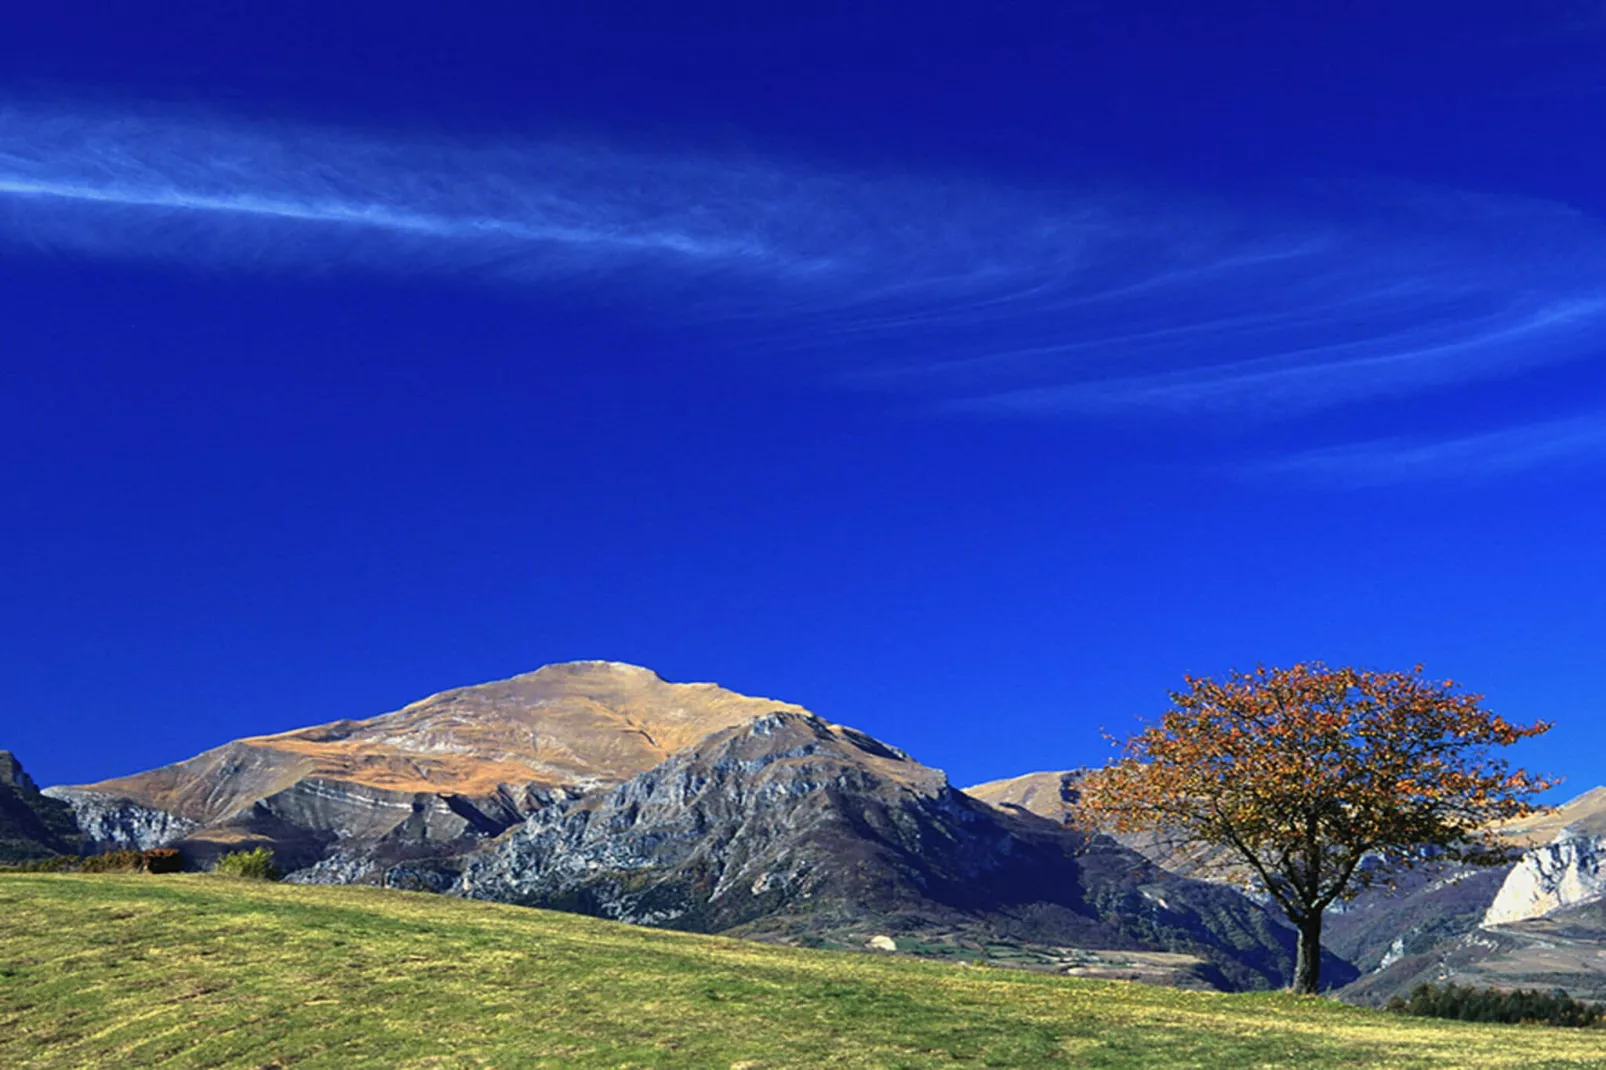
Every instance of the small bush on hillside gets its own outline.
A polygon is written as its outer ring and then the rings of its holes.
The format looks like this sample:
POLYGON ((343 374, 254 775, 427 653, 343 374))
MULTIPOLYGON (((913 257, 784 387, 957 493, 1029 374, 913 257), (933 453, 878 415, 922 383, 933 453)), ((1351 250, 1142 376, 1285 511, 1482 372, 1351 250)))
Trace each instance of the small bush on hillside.
POLYGON ((1388 1002, 1385 1009, 1407 1015, 1442 1018, 1476 1022, 1539 1024, 1566 1027, 1598 1027, 1606 1024, 1601 1006, 1572 999, 1564 990, 1556 989, 1549 994, 1533 990, 1504 991, 1492 988, 1480 989, 1450 983, 1441 988, 1432 984, 1423 984, 1414 989, 1408 998, 1395 997, 1388 1002))
POLYGON ((79 869, 85 873, 140 872, 144 869, 143 854, 138 850, 120 850, 85 857, 80 861, 79 869))
POLYGON ((156 848, 143 851, 143 861, 145 872, 156 874, 182 872, 184 867, 183 858, 179 850, 171 848, 156 848))
POLYGON ((249 851, 240 851, 227 854, 218 860, 214 867, 214 871, 221 874, 252 879, 278 881, 282 875, 276 866, 273 852, 265 847, 259 847, 249 851))

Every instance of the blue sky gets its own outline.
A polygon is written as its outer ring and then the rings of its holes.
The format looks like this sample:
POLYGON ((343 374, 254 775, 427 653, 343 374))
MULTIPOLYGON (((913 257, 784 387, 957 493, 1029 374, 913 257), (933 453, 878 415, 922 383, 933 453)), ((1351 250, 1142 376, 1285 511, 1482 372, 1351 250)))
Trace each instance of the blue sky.
POLYGON ((1103 760, 1101 735, 1158 712, 1183 675, 1310 658, 1453 675, 1509 716, 1558 722, 1523 758, 1569 779, 1563 795, 1606 781, 1596 675, 1606 620, 1606 153, 1600 143, 1606 8, 1557 4, 1360 4, 1340 16, 1264 4, 807 5, 787 14, 752 5, 506 5, 469 10, 282 4, 269 13, 34 11, 0 42, 0 343, 1 654, 10 692, 0 738, 47 782, 86 781, 166 763, 231 738, 392 709, 427 693, 578 657, 610 658, 802 703, 895 742, 963 782, 1103 760))

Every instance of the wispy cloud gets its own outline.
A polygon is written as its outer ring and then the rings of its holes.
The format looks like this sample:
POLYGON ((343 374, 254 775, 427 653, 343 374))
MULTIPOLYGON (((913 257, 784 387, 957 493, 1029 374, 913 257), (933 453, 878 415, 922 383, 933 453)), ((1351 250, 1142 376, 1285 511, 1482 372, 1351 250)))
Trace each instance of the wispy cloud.
POLYGON ((573 144, 470 145, 166 114, 93 115, 69 109, 0 109, 0 242, 99 256, 151 258, 223 268, 437 272, 527 286, 577 285, 689 319, 746 353, 795 362, 848 388, 888 391, 935 408, 1038 417, 1200 412, 1270 419, 1467 380, 1490 379, 1594 354, 1606 319, 1606 229, 1595 219, 1554 205, 1426 192, 1369 197, 1321 212, 1266 214, 1169 196, 1009 189, 974 180, 848 175, 795 164, 697 154, 640 154, 573 144))
POLYGON ((1389 439, 1299 453, 1252 466, 1249 471, 1256 476, 1283 476, 1346 486, 1382 486, 1415 482, 1476 482, 1515 474, 1542 471, 1554 473, 1578 465, 1606 461, 1606 410, 1584 415, 1436 441, 1389 439))

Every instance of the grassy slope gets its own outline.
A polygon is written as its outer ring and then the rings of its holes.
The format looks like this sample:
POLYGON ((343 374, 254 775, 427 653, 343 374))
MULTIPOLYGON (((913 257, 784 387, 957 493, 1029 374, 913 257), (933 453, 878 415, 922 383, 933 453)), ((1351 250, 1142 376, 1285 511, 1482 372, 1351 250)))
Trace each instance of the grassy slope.
POLYGON ((1124 1066, 1207 1067, 1606 1066, 1606 1033, 1411 1021, 1321 1001, 1274 995, 1217 995, 848 953, 806 951, 629 927, 581 917, 370 889, 278 886, 200 876, 89 876, 0 874, 0 1066, 265 1066, 728 1067, 1124 1066))

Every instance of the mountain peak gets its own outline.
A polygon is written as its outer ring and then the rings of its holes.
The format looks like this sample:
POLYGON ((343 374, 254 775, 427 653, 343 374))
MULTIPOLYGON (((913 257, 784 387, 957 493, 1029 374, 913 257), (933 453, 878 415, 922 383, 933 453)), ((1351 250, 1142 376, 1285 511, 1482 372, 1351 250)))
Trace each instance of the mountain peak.
POLYGON ((10 751, 0 750, 0 785, 4 785, 29 790, 37 790, 35 785, 24 769, 20 761, 10 751))
POLYGON ((389 713, 243 739, 164 769, 94 785, 92 790, 125 798, 202 823, 216 822, 296 783, 333 781, 393 793, 489 797, 509 788, 591 788, 624 782, 710 735, 777 711, 808 714, 800 705, 740 694, 708 683, 672 684, 648 668, 620 662, 592 660, 558 663, 506 679, 440 692, 389 713))
POLYGON ((668 683, 663 677, 652 669, 632 663, 600 659, 582 659, 570 661, 550 663, 532 671, 520 674, 515 679, 545 674, 551 676, 599 674, 603 675, 614 674, 627 677, 642 677, 659 682, 668 683))
POLYGON ((56 800, 43 796, 18 759, 8 751, 0 750, 0 862, 9 862, 77 852, 83 844, 69 808, 56 800))

